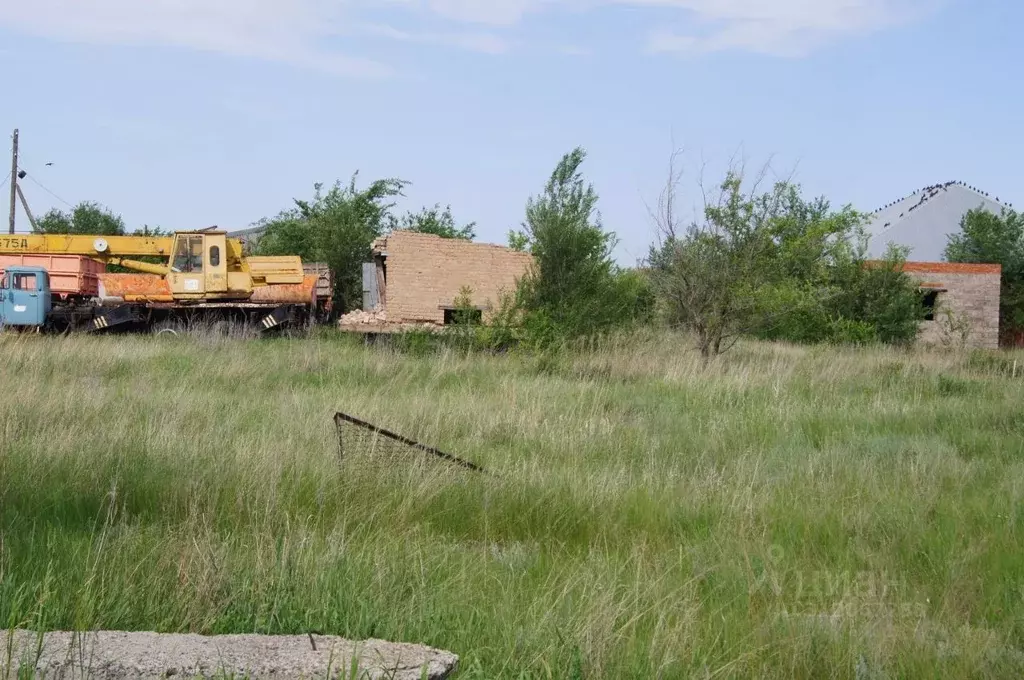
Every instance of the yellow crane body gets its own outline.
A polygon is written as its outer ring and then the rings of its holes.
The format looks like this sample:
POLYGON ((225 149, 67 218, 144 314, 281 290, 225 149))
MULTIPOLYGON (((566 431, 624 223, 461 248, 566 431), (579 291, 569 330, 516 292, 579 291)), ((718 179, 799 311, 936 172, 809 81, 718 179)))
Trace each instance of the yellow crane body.
POLYGON ((257 288, 279 285, 302 285, 305 281, 302 260, 296 256, 264 257, 245 257, 240 240, 227 238, 224 231, 186 231, 167 236, 115 236, 56 234, 15 235, 0 237, 0 254, 60 254, 84 256, 104 263, 116 265, 151 276, 126 275, 121 279, 109 274, 111 286, 119 288, 124 300, 182 301, 247 300, 257 288))

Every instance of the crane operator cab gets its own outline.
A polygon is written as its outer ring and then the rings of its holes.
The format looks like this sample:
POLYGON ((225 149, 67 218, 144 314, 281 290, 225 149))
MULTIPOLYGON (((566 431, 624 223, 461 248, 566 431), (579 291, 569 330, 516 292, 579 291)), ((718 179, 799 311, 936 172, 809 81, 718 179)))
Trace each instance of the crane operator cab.
POLYGON ((208 299, 249 298, 255 286, 295 284, 303 284, 305 276, 301 259, 297 256, 243 256, 241 242, 227 237, 224 231, 206 231, 202 232, 178 232, 174 234, 167 269, 166 280, 175 299, 208 299))
POLYGON ((52 302, 48 275, 45 269, 39 267, 17 266, 8 266, 0 275, 0 296, 2 300, 0 307, 0 326, 37 327, 43 326, 50 311, 52 302))
POLYGON ((172 291, 177 294, 190 294, 223 293, 228 291, 228 275, 226 245, 226 237, 223 233, 217 234, 180 233, 175 235, 168 280, 172 291))

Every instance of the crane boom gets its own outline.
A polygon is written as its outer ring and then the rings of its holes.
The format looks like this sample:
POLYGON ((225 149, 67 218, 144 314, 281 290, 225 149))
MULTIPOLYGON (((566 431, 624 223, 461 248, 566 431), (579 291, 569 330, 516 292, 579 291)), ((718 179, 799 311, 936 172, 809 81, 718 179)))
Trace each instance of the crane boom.
POLYGON ((0 254, 62 254, 83 256, 163 278, 175 300, 242 299, 250 297, 254 287, 281 284, 301 284, 305 280, 301 259, 293 256, 273 257, 247 257, 243 256, 241 240, 227 238, 224 231, 177 232, 169 236, 48 234, 14 235, 0 237, 0 254), (162 263, 139 261, 133 257, 159 258, 162 263))
POLYGON ((27 234, 0 238, 0 252, 8 253, 49 254, 67 254, 93 257, 154 256, 168 257, 173 249, 174 237, 79 235, 74 234, 27 234))

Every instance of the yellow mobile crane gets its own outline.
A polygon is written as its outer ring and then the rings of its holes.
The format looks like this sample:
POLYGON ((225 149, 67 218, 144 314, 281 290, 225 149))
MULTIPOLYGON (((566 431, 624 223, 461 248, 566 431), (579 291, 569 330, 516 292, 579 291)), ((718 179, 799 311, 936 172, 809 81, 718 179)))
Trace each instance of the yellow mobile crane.
POLYGON ((307 274, 298 256, 250 257, 243 254, 241 240, 228 238, 225 231, 209 230, 177 232, 169 236, 117 235, 32 234, 0 236, 0 270, 5 260, 11 265, 31 265, 43 259, 51 269, 78 267, 77 278, 57 275, 56 271, 48 271, 47 281, 59 283, 51 289, 54 303, 46 324, 59 329, 75 329, 84 324, 87 330, 104 330, 128 324, 159 328, 177 326, 197 318, 257 320, 263 331, 323 312, 324 305, 329 312, 330 283, 324 284, 323 273, 307 274), (138 274, 103 273, 104 265, 118 265, 138 274), (79 267, 88 260, 103 264, 79 267))
POLYGON ((298 256, 268 257, 244 257, 240 240, 227 238, 226 232, 208 230, 177 232, 167 237, 137 236, 106 236, 51 234, 16 235, 0 237, 0 254, 43 255, 78 255, 131 270, 163 277, 166 285, 153 288, 153 296, 185 301, 249 299, 257 287, 278 284, 301 284, 305 278, 302 263, 298 256), (160 264, 135 259, 135 257, 161 258, 160 264))

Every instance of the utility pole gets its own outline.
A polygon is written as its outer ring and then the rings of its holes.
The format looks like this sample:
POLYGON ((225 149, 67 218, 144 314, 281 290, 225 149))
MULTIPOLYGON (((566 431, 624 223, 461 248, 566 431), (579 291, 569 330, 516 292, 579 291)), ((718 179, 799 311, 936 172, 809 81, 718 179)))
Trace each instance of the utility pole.
POLYGON ((17 194, 26 213, 33 232, 37 232, 39 231, 37 222, 29 207, 28 203, 24 195, 20 185, 17 185, 17 194))
POLYGON ((14 235, 15 231, 16 205, 18 192, 18 151, 19 131, 15 128, 13 135, 12 168, 10 179, 11 184, 9 222, 9 233, 14 235))

